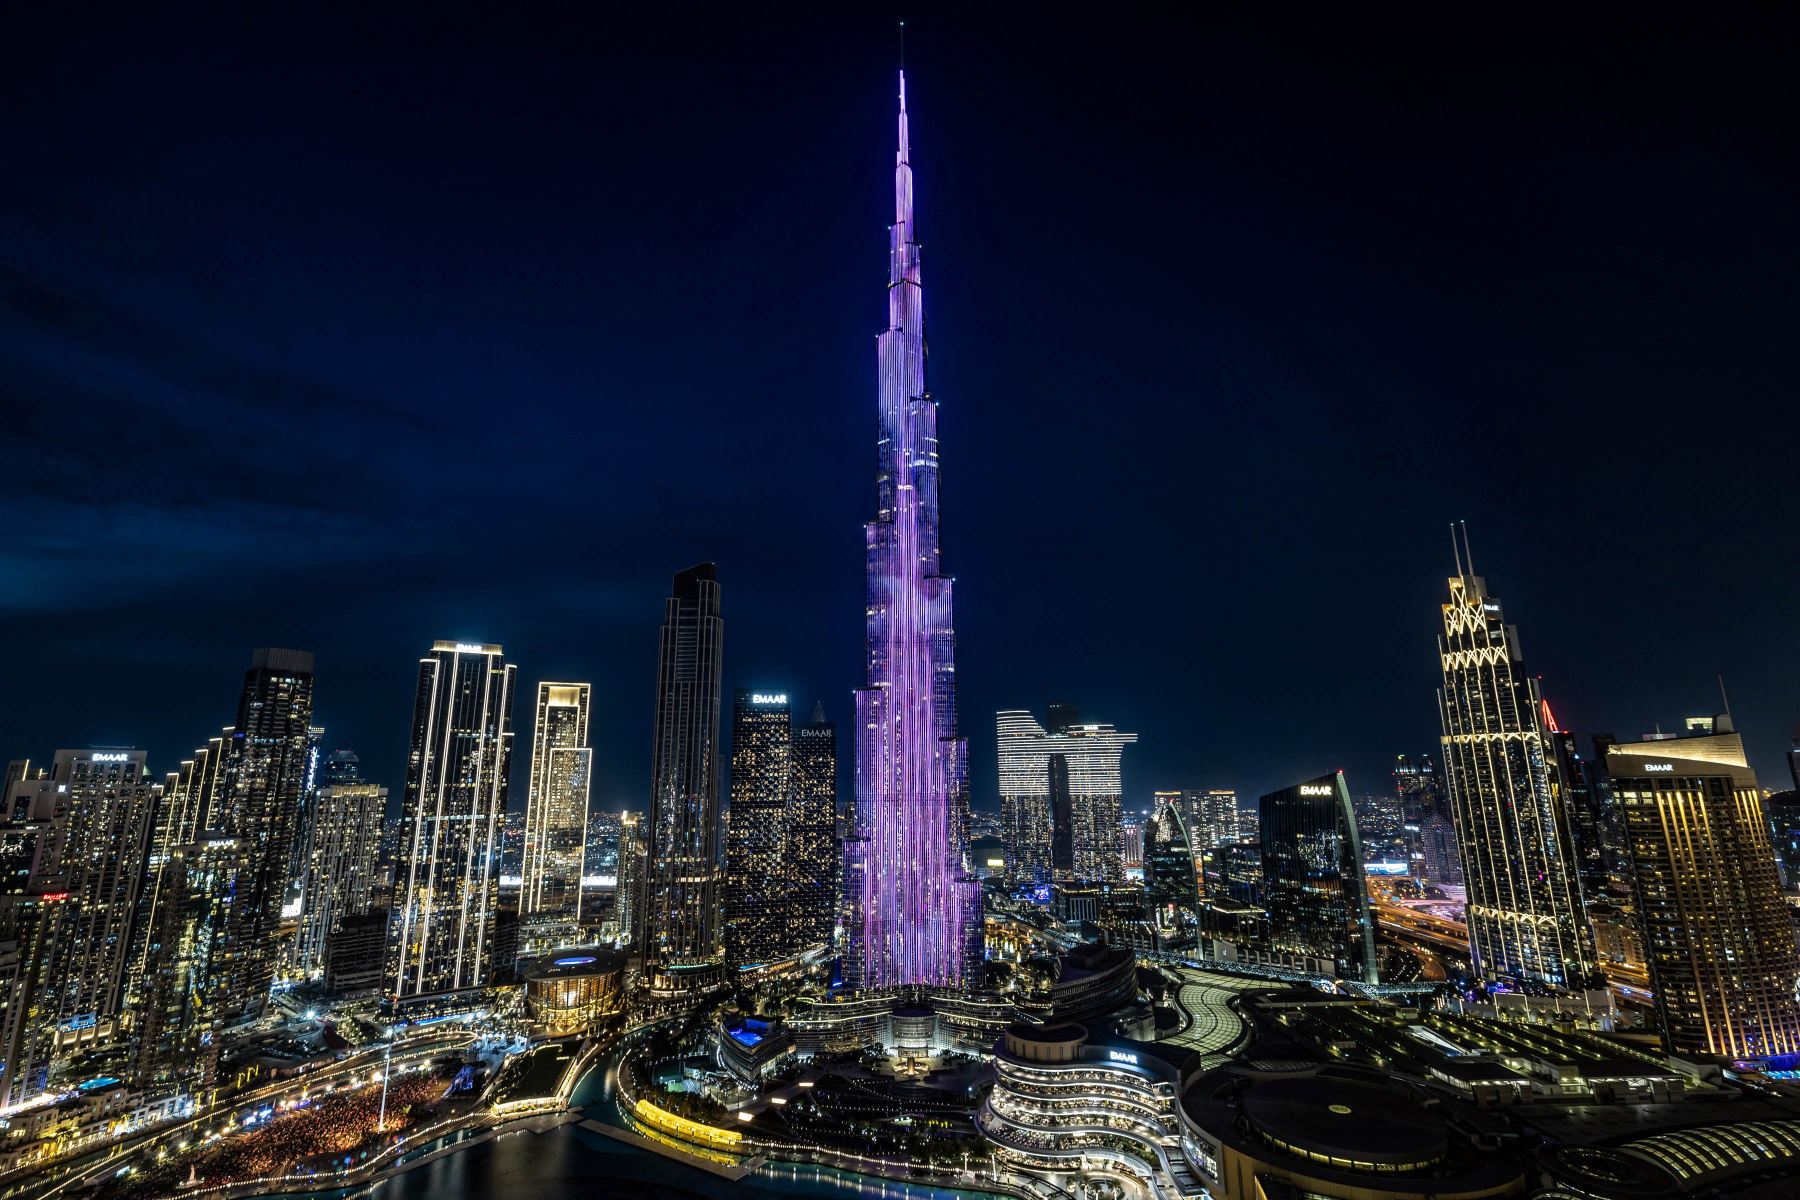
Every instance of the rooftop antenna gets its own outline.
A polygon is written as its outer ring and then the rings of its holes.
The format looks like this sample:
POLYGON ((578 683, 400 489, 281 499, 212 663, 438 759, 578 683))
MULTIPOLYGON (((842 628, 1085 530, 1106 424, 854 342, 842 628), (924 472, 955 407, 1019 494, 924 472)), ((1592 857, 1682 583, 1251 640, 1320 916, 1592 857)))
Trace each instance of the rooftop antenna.
POLYGON ((1466 520, 1459 520, 1458 524, 1461 528, 1463 537, 1464 557, 1470 576, 1475 574, 1473 565, 1472 550, 1469 545, 1466 526, 1466 520))
POLYGON ((1461 550, 1456 538, 1456 525, 1453 521, 1450 526, 1452 537, 1453 553, 1458 577, 1461 578, 1464 574, 1462 563, 1461 550))
POLYGON ((901 71, 904 72, 905 62, 905 55, 904 36, 905 22, 903 19, 898 22, 900 67, 901 71))

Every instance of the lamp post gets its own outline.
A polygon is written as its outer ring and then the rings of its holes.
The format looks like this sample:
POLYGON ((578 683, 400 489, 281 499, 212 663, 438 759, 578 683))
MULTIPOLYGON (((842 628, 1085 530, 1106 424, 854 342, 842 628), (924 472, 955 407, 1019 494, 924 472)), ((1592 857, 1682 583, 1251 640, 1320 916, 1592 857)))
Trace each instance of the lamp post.
MULTIPOLYGON (((388 1030, 382 1077, 382 1091, 376 1133, 385 1132, 385 1115, 389 1083, 391 1076, 391 1058, 394 1034, 394 1021, 391 1019, 388 1030)), ((394 1014, 396 1021, 398 1016, 398 993, 394 998, 394 1014)))

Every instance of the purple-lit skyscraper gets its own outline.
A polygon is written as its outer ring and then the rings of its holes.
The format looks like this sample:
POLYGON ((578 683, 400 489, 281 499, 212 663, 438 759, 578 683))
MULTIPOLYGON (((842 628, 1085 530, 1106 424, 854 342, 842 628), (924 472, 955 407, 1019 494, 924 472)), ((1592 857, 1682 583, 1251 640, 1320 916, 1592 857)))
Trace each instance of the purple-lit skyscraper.
POLYGON ((889 240, 888 328, 880 335, 876 518, 866 525, 866 684, 857 694, 855 781, 857 801, 856 829, 846 844, 849 950, 845 982, 864 989, 909 985, 977 987, 981 945, 979 885, 966 870, 967 744, 957 733, 952 580, 942 573, 939 539, 938 452, 935 403, 927 393, 919 245, 915 239, 904 78, 901 73, 895 186, 896 213, 889 240))

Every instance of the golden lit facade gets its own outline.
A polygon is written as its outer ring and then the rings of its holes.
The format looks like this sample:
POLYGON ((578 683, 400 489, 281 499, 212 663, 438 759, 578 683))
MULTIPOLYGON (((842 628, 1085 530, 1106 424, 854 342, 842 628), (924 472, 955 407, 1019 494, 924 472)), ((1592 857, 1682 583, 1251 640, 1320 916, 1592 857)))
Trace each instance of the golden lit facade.
POLYGON ((1484 579, 1464 570, 1459 557, 1458 575, 1448 579, 1450 600, 1442 606, 1444 631, 1439 640, 1443 685, 1439 693, 1443 757, 1467 892, 1467 921, 1473 958, 1483 976, 1520 978, 1580 988, 1593 969, 1593 952, 1575 876, 1573 845, 1554 758, 1548 758, 1537 683, 1524 672, 1516 627, 1506 624, 1500 602, 1487 593, 1484 579))
POLYGON ((1644 946, 1665 1038, 1671 1052, 1762 1058, 1800 1053, 1800 1007, 1794 998, 1800 960, 1778 880, 1762 797, 1735 731, 1704 736, 1661 739, 1609 746, 1606 763, 1626 824, 1644 946))
POLYGON ((589 683, 543 683, 537 689, 522 868, 521 914, 527 918, 528 949, 539 949, 539 943, 566 944, 575 941, 581 918, 581 880, 585 858, 592 756, 588 733, 591 692, 589 683))
POLYGON ((523 973, 527 1011, 532 1020, 543 1025, 548 1036, 557 1037, 592 1031, 607 1017, 624 1011, 626 954, 613 948, 592 948, 559 950, 528 966, 523 973))

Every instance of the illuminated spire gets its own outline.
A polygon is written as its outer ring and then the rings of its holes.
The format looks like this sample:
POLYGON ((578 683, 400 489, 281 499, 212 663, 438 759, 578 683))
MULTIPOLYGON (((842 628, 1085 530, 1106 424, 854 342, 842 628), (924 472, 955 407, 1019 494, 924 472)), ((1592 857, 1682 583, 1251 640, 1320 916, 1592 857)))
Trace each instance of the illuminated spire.
POLYGON ((967 807, 967 746, 956 730, 952 581, 940 572, 937 407, 927 391, 920 253, 913 226, 913 190, 903 68, 900 75, 894 223, 889 227, 888 325, 878 339, 877 509, 866 533, 867 602, 866 684, 857 694, 856 749, 857 839, 845 849, 852 908, 846 980, 858 988, 922 984, 954 987, 978 982, 979 888, 964 872, 967 807))

